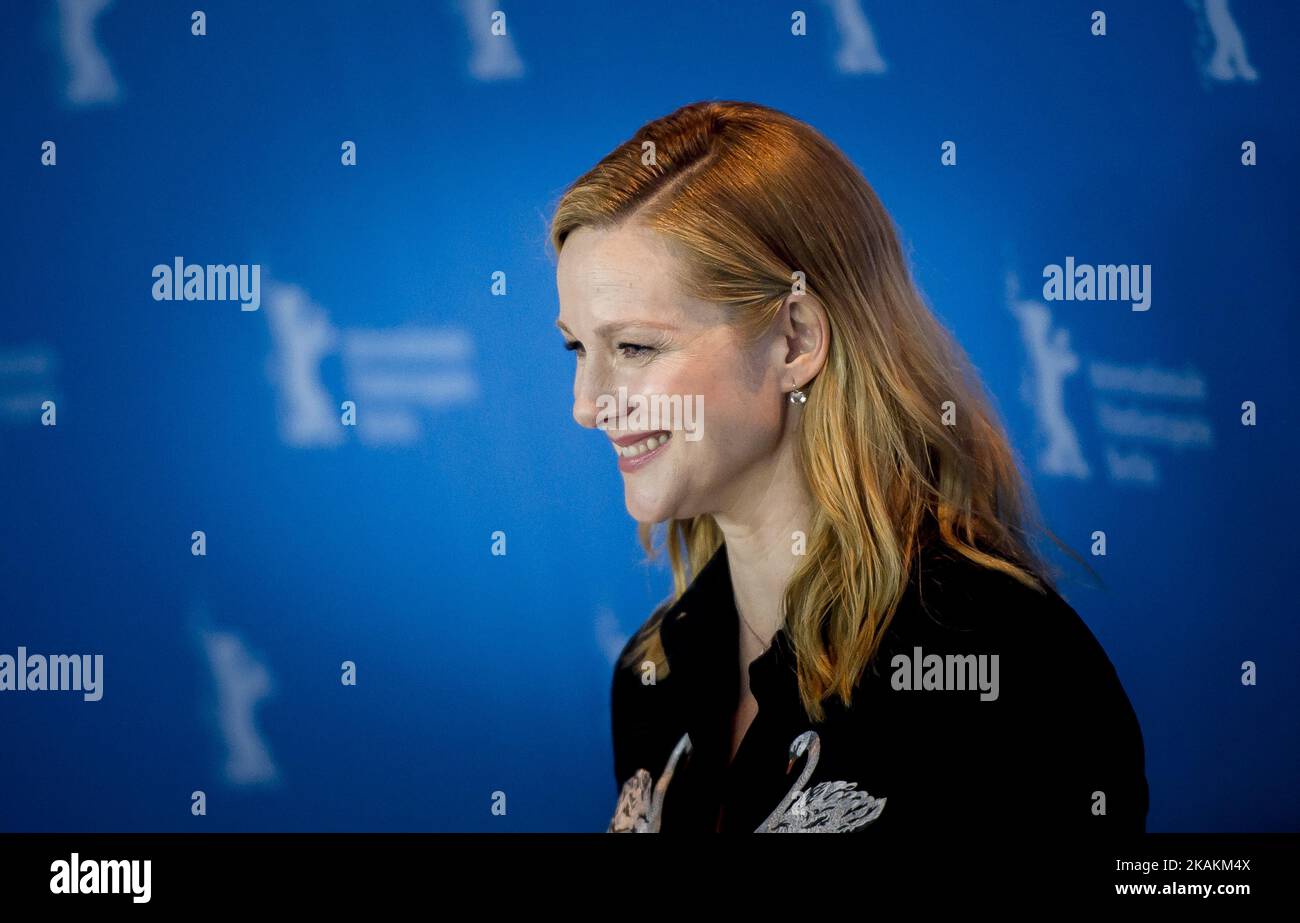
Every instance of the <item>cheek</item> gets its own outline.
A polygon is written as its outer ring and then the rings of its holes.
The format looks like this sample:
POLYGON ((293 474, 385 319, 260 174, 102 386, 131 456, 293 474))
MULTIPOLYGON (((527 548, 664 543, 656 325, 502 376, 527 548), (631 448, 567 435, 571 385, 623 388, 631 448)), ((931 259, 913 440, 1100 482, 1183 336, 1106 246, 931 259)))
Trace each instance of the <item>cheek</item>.
POLYGON ((702 438, 688 441, 692 453, 702 451, 713 457, 742 459, 771 450, 779 438, 782 421, 779 397, 761 381, 755 382, 740 375, 740 359, 737 355, 730 364, 719 361, 696 363, 663 374, 655 380, 654 390, 660 393, 679 395, 696 410, 687 421, 699 428, 702 438))

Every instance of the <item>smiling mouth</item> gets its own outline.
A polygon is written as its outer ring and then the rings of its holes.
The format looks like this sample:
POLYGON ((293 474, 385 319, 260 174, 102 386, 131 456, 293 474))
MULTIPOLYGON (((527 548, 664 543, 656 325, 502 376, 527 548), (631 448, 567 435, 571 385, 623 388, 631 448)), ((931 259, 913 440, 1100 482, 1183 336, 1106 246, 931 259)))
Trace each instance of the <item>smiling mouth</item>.
POLYGON ((625 446, 613 444, 614 451, 622 458, 630 459, 653 451, 668 441, 671 434, 667 432, 661 432, 652 435, 636 443, 625 446))

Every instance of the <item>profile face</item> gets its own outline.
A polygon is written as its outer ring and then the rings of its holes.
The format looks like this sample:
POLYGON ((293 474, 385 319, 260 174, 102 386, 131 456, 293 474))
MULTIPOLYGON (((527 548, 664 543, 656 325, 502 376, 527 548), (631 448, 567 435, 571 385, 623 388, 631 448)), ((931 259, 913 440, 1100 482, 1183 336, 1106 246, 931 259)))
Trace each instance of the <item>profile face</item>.
POLYGON ((557 274, 561 334, 576 356, 573 415, 579 425, 603 430, 610 439, 609 459, 623 474, 627 512, 639 522, 657 522, 725 511, 762 497, 785 421, 779 372, 784 354, 783 339, 773 331, 751 344, 728 321, 725 307, 686 295, 679 283, 685 271, 660 234, 627 222, 613 229, 578 228, 569 235, 560 252, 557 274), (636 406, 673 408, 671 413, 635 413, 636 406), (625 389, 625 413, 618 410, 620 390, 625 389))

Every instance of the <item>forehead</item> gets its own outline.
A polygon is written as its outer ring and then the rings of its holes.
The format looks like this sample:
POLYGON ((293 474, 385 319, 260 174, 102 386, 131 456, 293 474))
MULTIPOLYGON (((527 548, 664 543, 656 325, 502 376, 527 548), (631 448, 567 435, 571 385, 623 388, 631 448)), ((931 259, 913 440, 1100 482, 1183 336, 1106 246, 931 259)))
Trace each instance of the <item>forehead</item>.
POLYGON ((557 265, 557 283, 561 319, 597 322, 614 319, 634 309, 666 322, 684 319, 686 299, 678 283, 683 267, 664 239, 654 232, 635 225, 625 225, 612 229, 578 228, 569 235, 560 253, 557 265))

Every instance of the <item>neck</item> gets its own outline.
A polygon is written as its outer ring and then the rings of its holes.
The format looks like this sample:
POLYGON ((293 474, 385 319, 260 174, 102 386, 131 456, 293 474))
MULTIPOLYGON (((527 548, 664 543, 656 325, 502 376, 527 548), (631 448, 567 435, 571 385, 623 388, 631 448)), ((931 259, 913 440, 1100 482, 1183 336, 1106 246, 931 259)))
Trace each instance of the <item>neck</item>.
POLYGON ((813 501, 796 466, 793 448, 786 442, 766 469, 747 479, 743 489, 736 492, 741 499, 729 511, 713 513, 723 534, 736 606, 741 617, 766 644, 782 626, 781 604, 785 588, 799 560, 794 550, 796 530, 808 535, 812 520, 813 501))

